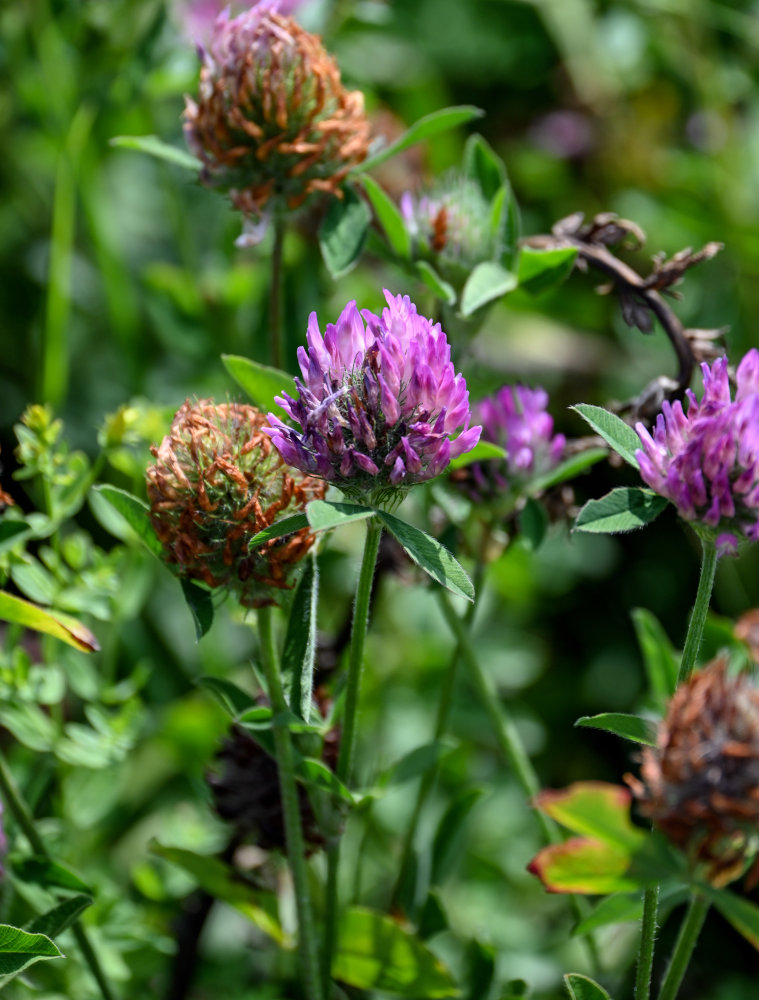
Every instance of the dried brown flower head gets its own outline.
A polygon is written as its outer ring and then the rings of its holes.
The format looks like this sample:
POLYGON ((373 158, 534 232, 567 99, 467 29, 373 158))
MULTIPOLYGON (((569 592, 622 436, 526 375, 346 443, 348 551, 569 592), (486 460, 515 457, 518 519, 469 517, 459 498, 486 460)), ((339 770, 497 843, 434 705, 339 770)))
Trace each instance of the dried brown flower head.
POLYGON ((293 569, 311 547, 314 538, 306 528, 251 549, 247 546, 252 536, 283 517, 301 511, 307 502, 324 494, 325 485, 286 466, 263 429, 267 418, 252 406, 187 400, 175 415, 170 432, 159 446, 151 449, 156 461, 146 472, 153 528, 164 547, 167 562, 182 576, 202 581, 213 587, 228 586, 247 608, 276 603, 276 591, 292 586, 293 569))
POLYGON ((719 887, 742 875, 759 847, 759 691, 747 675, 729 676, 726 660, 715 660, 678 689, 659 728, 656 748, 646 748, 643 753, 640 780, 626 776, 643 812, 674 843, 684 850, 705 878, 719 887))
POLYGON ((204 163, 203 182, 227 191, 236 207, 249 216, 258 219, 274 198, 289 209, 297 208, 314 192, 337 194, 347 172, 365 158, 370 134, 361 92, 344 89, 335 60, 324 50, 320 38, 302 29, 295 20, 267 9, 254 8, 231 20, 226 13, 218 18, 208 49, 201 52, 203 58, 197 102, 188 98, 185 114, 185 133, 190 150, 204 163))

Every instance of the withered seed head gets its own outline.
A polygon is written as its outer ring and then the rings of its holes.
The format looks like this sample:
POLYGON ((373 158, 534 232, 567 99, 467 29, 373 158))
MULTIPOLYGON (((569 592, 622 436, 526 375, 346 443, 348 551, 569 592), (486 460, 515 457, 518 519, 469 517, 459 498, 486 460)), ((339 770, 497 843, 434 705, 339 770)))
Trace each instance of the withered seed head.
POLYGON ((682 685, 673 696, 665 719, 660 724, 656 748, 647 748, 643 751, 640 781, 628 775, 626 779, 645 814, 677 845, 685 851, 701 875, 719 887, 742 875, 759 848, 759 691, 747 675, 729 676, 726 661, 717 659, 682 685))
POLYGON ((236 207, 255 220, 272 207, 296 209, 314 192, 337 193, 348 171, 367 156, 369 130, 361 92, 345 90, 335 61, 322 46, 320 38, 302 29, 295 20, 267 9, 254 8, 233 19, 223 14, 217 21, 209 47, 203 53, 198 102, 186 98, 185 133, 190 150, 204 163, 203 182, 227 191, 236 207))
POLYGON ((291 586, 294 567, 310 548, 314 539, 306 528, 249 550, 249 539, 275 521, 302 510, 307 502, 324 494, 324 484, 287 467, 263 430, 267 418, 252 406, 187 400, 175 415, 170 432, 159 446, 151 449, 156 461, 146 472, 153 528, 164 547, 166 560, 180 576, 202 581, 213 587, 228 586, 247 608, 276 603, 276 592, 291 586))

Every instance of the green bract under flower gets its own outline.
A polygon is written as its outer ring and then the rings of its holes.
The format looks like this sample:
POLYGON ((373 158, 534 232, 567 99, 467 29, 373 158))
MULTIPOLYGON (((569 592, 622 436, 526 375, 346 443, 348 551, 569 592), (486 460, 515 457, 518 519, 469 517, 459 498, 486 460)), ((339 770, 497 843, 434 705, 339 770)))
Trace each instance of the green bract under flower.
POLYGON ((254 535, 281 518, 301 511, 309 500, 323 496, 324 484, 287 467, 264 432, 265 417, 252 406, 233 404, 215 405, 207 399, 193 404, 188 399, 177 412, 169 434, 152 451, 156 461, 146 472, 153 527, 164 548, 167 562, 181 576, 215 587, 228 587, 247 608, 276 603, 277 592, 292 585, 293 570, 312 545, 314 537, 305 529, 250 549, 249 542, 254 535))

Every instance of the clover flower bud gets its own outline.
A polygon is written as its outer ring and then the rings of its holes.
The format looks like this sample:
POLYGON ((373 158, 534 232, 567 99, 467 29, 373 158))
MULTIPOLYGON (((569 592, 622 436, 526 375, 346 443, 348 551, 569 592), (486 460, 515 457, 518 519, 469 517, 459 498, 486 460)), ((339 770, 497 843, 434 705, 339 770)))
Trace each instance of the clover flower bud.
POLYGON ((759 850, 759 691, 747 675, 729 676, 726 661, 717 659, 678 688, 659 727, 656 748, 647 747, 643 750, 640 780, 626 776, 643 812, 673 843, 684 850, 702 875, 718 887, 740 876, 759 850))
POLYGON ((735 553, 740 539, 759 539, 759 350, 751 349, 737 367, 735 400, 731 398, 727 358, 717 359, 712 366, 702 364, 704 391, 701 402, 689 389, 687 416, 680 402, 664 403, 652 436, 641 422, 635 426, 644 447, 636 453, 642 478, 654 490, 674 503, 681 517, 691 522, 699 533, 715 542, 719 554, 735 553))
POLYGON ((258 607, 276 603, 276 591, 292 587, 294 569, 312 545, 313 537, 306 528, 249 550, 249 541, 254 535, 283 517, 301 511, 309 500, 323 496, 324 484, 288 470, 264 430, 265 416, 252 406, 233 404, 214 405, 209 399, 192 403, 188 400, 181 406, 172 423, 171 430, 159 446, 151 449, 156 461, 146 472, 153 527, 163 546, 167 563, 182 577, 201 581, 212 587, 229 586, 245 607, 258 607))
POLYGON ((335 324, 328 324, 323 338, 314 312, 310 316, 307 335, 308 349, 301 347, 297 352, 302 378, 296 378, 297 399, 285 393, 275 400, 301 428, 297 430, 270 413, 268 433, 286 462, 305 473, 331 481, 352 498, 378 504, 400 498, 411 485, 434 478, 444 470, 451 459, 471 449, 479 439, 481 427, 470 427, 468 394, 463 376, 455 373, 446 336, 439 325, 418 315, 408 296, 393 296, 386 291, 387 306, 379 316, 367 310, 358 311, 355 301, 349 302, 335 324))
POLYGON ((473 418, 482 424, 482 439, 501 446, 506 452, 506 458, 477 462, 456 471, 453 476, 454 482, 478 504, 499 504, 506 500, 511 503, 530 481, 554 468, 562 458, 566 442, 564 434, 553 435, 553 419, 547 411, 548 397, 545 389, 506 385, 490 396, 473 405, 473 418))
POLYGON ((429 189, 416 196, 407 191, 401 196, 400 209, 408 232, 411 238, 414 257, 427 260, 435 266, 440 275, 460 290, 472 270, 478 263, 496 258, 500 249, 500 235, 493 227, 491 207, 477 182, 456 171, 446 174, 429 189))
POLYGON ((205 184, 227 191, 236 207, 255 221, 273 209, 296 209, 314 192, 337 194, 348 171, 366 157, 369 131, 361 93, 344 89, 335 60, 325 51, 319 38, 300 27, 293 18, 283 16, 270 4, 262 4, 232 19, 226 10, 217 18, 209 45, 200 49, 202 61, 198 101, 188 99, 185 114, 185 133, 189 148, 205 164, 201 178, 205 184))

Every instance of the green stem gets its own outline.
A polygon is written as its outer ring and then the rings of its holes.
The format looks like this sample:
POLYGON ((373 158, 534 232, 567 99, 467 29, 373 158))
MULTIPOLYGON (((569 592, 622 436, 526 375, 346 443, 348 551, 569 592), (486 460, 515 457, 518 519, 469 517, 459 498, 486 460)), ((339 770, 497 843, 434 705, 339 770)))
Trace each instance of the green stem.
POLYGON ((657 925, 657 915, 659 899, 659 886, 655 885, 645 890, 641 926, 641 933, 637 966, 634 996, 636 1000, 649 1000, 650 996, 655 938, 657 925))
POLYGON ((294 886, 298 923, 298 944, 303 986, 307 1000, 323 1000, 313 913, 311 904, 304 841, 295 772, 295 756, 290 732, 282 718, 288 707, 282 686, 277 654, 274 640, 271 608, 265 607, 258 610, 258 622, 262 663, 274 717, 273 735, 278 769, 288 855, 294 886))
POLYGON ((659 993, 659 1000, 672 1000, 676 997, 707 914, 709 903, 704 897, 693 895, 675 945, 674 950, 659 993))
MULTIPOLYGON (((364 648, 367 628, 372 585, 383 525, 375 516, 368 520, 364 550, 355 599, 340 746, 336 774, 343 783, 350 784, 352 770, 359 699, 360 695, 364 648)), ((331 978, 331 964, 337 941, 338 873, 340 850, 340 840, 336 840, 328 846, 327 857, 328 864, 326 890, 324 961, 324 994, 329 997, 331 978)))
POLYGON ((281 368, 283 355, 282 342, 283 337, 282 320, 283 286, 283 258, 285 231, 285 222, 283 218, 275 216, 273 224, 274 232, 274 239, 272 251, 271 276, 271 281, 269 303, 269 326, 271 363, 276 368, 281 368))
MULTIPOLYGON (((34 820, 16 786, 3 755, 0 753, 0 797, 13 815, 18 825, 25 835, 35 854, 50 860, 50 855, 36 828, 34 820)), ((79 921, 75 921, 72 928, 84 959, 99 987, 103 1000, 115 1000, 115 995, 105 977, 96 953, 83 926, 79 921)))
POLYGON ((716 546, 713 541, 702 539, 702 559, 701 570, 696 598, 691 616, 677 680, 678 686, 689 679, 694 667, 701 642, 710 602, 718 559, 716 546))

